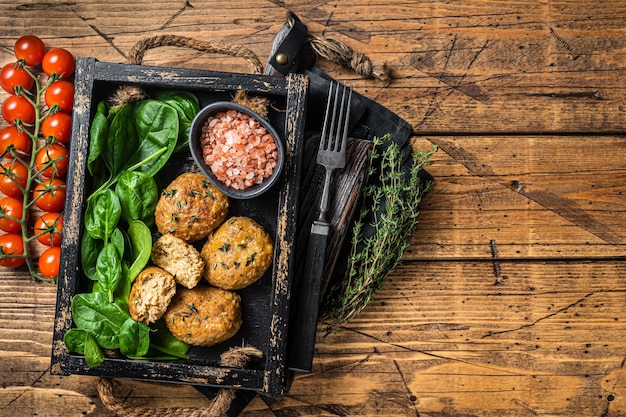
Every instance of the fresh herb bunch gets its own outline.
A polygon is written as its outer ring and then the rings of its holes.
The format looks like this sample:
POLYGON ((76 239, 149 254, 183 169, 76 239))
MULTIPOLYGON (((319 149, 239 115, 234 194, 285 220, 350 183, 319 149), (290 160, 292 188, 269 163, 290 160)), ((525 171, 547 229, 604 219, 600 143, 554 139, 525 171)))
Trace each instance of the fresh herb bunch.
POLYGON ((351 248, 345 277, 341 282, 331 288, 325 299, 322 317, 328 331, 333 331, 359 314, 372 300, 376 291, 382 287, 384 278, 398 266, 405 251, 408 247, 419 218, 419 204, 432 185, 431 181, 423 181, 420 174, 437 147, 428 152, 417 152, 412 154, 409 169, 403 169, 403 156, 399 145, 393 141, 391 135, 387 134, 381 138, 374 138, 374 145, 370 152, 370 165, 364 189, 363 207, 353 227, 351 248), (370 227, 364 227, 367 223, 370 227))

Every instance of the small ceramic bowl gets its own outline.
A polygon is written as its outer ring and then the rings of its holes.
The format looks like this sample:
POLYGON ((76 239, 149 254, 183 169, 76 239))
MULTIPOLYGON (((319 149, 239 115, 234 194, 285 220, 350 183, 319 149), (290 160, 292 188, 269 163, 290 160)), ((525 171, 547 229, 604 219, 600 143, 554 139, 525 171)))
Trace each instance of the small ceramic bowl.
POLYGON ((196 163, 200 169, 211 182, 213 184, 227 196, 238 199, 247 199, 259 196, 272 187, 278 179, 283 168, 285 155, 284 146, 277 133, 268 121, 259 116, 258 114, 246 107, 232 102, 222 101, 215 102, 205 107, 198 113, 193 121, 190 131, 189 141, 190 151, 196 163), (267 131, 271 135, 276 146, 277 157, 276 160, 276 165, 269 176, 263 179, 261 183, 251 185, 242 189, 237 189, 229 186, 215 174, 209 165, 205 162, 203 154, 203 148, 201 144, 201 138, 203 135, 203 127, 208 119, 218 113, 227 111, 234 110, 257 120, 267 131))

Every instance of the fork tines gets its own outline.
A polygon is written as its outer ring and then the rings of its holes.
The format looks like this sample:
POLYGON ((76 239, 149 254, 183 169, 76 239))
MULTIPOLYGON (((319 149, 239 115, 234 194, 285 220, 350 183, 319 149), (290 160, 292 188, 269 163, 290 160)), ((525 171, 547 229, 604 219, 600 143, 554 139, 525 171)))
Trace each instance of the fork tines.
POLYGON ((346 145, 349 126, 350 107, 352 95, 352 91, 349 87, 342 86, 338 83, 330 83, 324 121, 319 149, 323 151, 340 152, 345 154, 346 145))

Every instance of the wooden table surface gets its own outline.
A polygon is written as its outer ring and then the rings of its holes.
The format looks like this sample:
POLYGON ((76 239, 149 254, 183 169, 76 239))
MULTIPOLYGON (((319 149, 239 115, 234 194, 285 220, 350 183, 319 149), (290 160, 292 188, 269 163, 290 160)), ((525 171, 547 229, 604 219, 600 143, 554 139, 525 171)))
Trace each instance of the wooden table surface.
MULTIPOLYGON (((389 276, 370 307, 335 334, 318 335, 313 373, 298 376, 285 399, 254 398, 241 415, 253 417, 314 415, 327 416, 626 416, 626 137, 626 3, 621 0, 505 1, 297 1, 255 0, 233 1, 94 1, 48 2, 5 0, 0 5, 0 64, 13 61, 12 48, 17 37, 30 33, 40 36, 48 45, 69 48, 74 54, 111 62, 125 62, 128 49, 145 36, 168 33, 246 45, 264 61, 289 9, 297 14, 313 34, 333 36, 377 62, 387 62, 395 78, 388 88, 323 59, 318 64, 324 71, 400 115, 413 126, 412 145, 417 151, 439 146, 428 169, 436 183, 422 205, 421 221, 402 265, 389 276)), ((49 373, 56 290, 53 285, 34 282, 26 272, 0 270, 0 416, 113 416, 98 399, 96 378, 81 376, 56 377, 49 373)), ((118 392, 130 405, 207 407, 209 401, 189 386, 116 380, 118 392)), ((248 72, 245 62, 172 47, 147 52, 144 64, 248 72)))

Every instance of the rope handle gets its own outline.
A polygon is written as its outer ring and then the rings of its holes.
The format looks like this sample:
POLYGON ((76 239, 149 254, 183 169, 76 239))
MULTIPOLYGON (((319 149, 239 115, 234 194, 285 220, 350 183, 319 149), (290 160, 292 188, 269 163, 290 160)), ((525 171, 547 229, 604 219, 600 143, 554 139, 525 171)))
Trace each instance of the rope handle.
POLYGON ((251 50, 242 45, 211 41, 203 41, 188 37, 168 34, 164 34, 143 39, 137 42, 130 51, 127 59, 129 64, 140 65, 147 50, 159 47, 169 46, 184 47, 208 53, 224 54, 245 59, 248 63, 253 74, 262 74, 263 70, 263 65, 256 54, 251 50))
MULTIPOLYGON (((99 396, 104 406, 111 411, 115 412, 119 417, 221 417, 229 410, 236 393, 234 389, 230 388, 221 388, 208 407, 204 408, 181 407, 159 408, 133 407, 125 404, 123 400, 118 399, 115 395, 112 379, 103 377, 99 379, 97 388, 99 396)), ((221 364, 226 367, 232 367, 243 368, 254 359, 262 357, 262 351, 250 346, 232 348, 222 354, 221 359, 221 364)))
MULTIPOLYGON (((203 41, 188 37, 178 35, 164 34, 142 39, 133 46, 128 55, 127 64, 140 65, 147 51, 159 47, 172 46, 188 48, 207 53, 223 54, 242 58, 246 60, 253 74, 259 75, 263 74, 263 65, 257 55, 251 50, 242 45, 211 41, 203 41)), ((140 86, 132 85, 121 85, 110 100, 115 106, 130 102, 141 100, 148 96, 140 86)), ((242 90, 237 90, 233 101, 251 109, 262 117, 267 118, 268 99, 264 97, 250 97, 242 90)))

